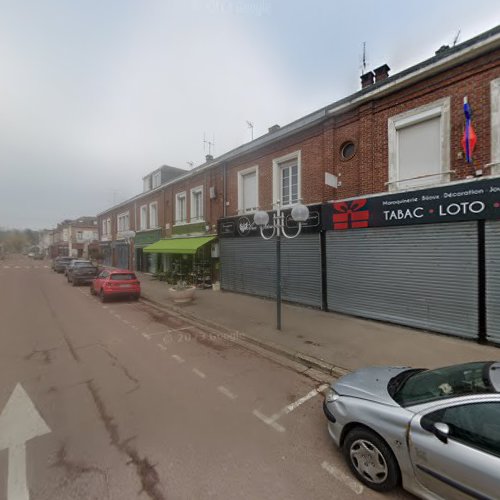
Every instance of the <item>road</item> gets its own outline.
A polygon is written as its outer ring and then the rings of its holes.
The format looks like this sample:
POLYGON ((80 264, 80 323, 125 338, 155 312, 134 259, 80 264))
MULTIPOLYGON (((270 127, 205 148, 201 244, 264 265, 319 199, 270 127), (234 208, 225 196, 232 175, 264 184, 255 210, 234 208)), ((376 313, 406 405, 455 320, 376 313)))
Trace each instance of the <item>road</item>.
MULTIPOLYGON (((202 325, 194 325, 142 302, 111 302, 103 304, 89 294, 88 287, 71 287, 62 276, 51 271, 48 261, 35 261, 21 257, 0 261, 0 367, 0 412, 4 409, 15 387, 20 384, 50 431, 26 442, 26 474, 30 500, 113 499, 293 499, 410 498, 402 490, 383 496, 361 486, 349 472, 327 434, 317 382, 267 358, 207 332, 202 325)), ((18 500, 8 497, 9 450, 0 450, 0 500, 18 500)), ((19 475, 20 462, 11 458, 11 474, 19 475)), ((26 416, 20 415, 20 428, 26 416)))

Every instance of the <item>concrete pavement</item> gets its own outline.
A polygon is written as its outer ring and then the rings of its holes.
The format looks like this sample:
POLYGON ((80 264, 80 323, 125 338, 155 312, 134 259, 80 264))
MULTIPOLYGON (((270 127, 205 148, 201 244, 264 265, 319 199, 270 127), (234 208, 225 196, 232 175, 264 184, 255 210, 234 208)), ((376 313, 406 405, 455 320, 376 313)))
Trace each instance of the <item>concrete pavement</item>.
POLYGON ((150 275, 141 274, 143 297, 161 306, 210 325, 277 353, 281 353, 306 365, 336 374, 371 365, 399 365, 421 367, 435 367, 467 361, 500 359, 500 350, 496 347, 480 345, 475 342, 374 321, 366 320, 284 303, 282 311, 283 327, 281 332, 276 330, 276 306, 273 300, 223 291, 197 290, 194 302, 180 307, 173 304, 167 284, 153 279, 150 275))

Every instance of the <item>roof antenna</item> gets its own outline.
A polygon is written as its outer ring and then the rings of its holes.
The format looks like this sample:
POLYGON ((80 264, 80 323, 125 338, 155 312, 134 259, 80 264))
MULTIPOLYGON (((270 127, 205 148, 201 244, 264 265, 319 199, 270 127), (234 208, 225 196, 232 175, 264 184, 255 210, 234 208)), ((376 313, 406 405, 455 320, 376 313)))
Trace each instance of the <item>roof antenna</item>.
POLYGON ((194 164, 194 162, 192 161, 187 161, 186 163, 188 164, 189 168, 190 171, 193 168, 194 164))
POLYGON ((254 136, 254 124, 251 122, 247 120, 246 121, 247 125, 250 130, 251 128, 251 139, 253 142, 254 136))
POLYGON ((360 66, 361 71, 361 75, 362 75, 366 73, 367 64, 366 47, 366 42, 363 42, 363 49, 360 66))
POLYGON ((212 155, 212 149, 215 145, 215 139, 213 134, 213 139, 214 140, 210 141, 206 139, 206 134, 204 133, 203 141, 204 145, 204 152, 206 152, 206 148, 208 145, 208 154, 211 155, 212 155))
POLYGON ((453 41, 453 48, 457 43, 458 41, 461 33, 461 29, 459 29, 453 41))

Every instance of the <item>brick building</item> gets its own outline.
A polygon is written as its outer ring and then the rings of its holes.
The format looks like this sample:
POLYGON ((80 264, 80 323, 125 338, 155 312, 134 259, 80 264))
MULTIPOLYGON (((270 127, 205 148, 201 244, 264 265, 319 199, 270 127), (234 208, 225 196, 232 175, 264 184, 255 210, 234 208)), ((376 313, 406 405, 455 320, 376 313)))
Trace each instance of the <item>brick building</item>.
POLYGON ((76 219, 67 219, 58 224, 56 229, 50 231, 50 246, 48 250, 49 255, 53 258, 57 256, 71 256, 81 258, 89 258, 89 246, 98 242, 98 235, 97 220, 95 217, 83 216, 76 219))

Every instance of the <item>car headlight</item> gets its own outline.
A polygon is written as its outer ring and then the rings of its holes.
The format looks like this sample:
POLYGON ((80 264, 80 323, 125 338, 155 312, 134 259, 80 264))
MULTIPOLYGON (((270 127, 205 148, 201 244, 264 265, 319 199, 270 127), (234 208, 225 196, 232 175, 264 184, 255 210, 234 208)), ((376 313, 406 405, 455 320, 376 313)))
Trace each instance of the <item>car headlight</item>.
POLYGON ((337 400, 340 396, 334 389, 330 387, 327 391, 325 395, 325 402, 327 403, 331 403, 337 400))

